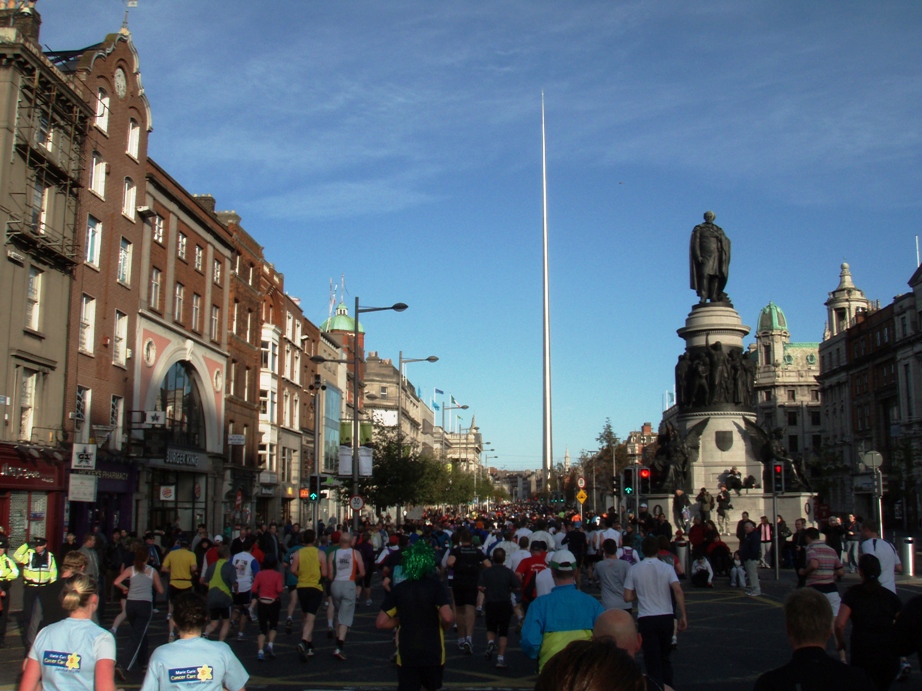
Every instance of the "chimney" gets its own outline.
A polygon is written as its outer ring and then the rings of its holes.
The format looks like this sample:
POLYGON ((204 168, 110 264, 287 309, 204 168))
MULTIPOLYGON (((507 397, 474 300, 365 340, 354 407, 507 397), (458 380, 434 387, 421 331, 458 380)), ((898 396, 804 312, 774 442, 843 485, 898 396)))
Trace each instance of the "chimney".
POLYGON ((198 204, 207 212, 212 215, 215 215, 216 203, 215 198, 209 194, 202 194, 200 195, 194 194, 193 197, 198 204))
POLYGON ((9 26, 15 28, 22 36, 24 40, 38 45, 41 20, 39 13, 35 9, 35 0, 0 0, 0 26, 9 26))

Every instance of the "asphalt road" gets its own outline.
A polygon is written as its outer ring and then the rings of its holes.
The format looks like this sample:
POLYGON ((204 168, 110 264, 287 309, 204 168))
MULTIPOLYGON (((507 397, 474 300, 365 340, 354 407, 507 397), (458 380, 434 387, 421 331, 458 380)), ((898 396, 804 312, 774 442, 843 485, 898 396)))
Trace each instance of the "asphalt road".
MULTIPOLYGON (((676 688, 682 691, 733 691, 751 688, 758 675, 789 660, 790 652, 784 632, 781 605, 785 595, 795 586, 792 572, 782 572, 780 582, 773 581, 773 572, 762 570, 763 596, 751 599, 739 589, 730 589, 726 578, 717 578, 715 589, 696 589, 685 583, 690 628, 679 637, 679 647, 673 654, 676 688)), ((396 667, 389 661, 394 649, 391 635, 375 629, 374 623, 383 595, 376 578, 372 606, 358 605, 355 624, 346 641, 346 662, 333 658, 333 641, 326 638, 324 621, 315 635, 316 656, 305 663, 300 662, 295 649, 299 630, 296 613, 294 633, 286 636, 283 626, 276 641, 277 658, 260 662, 256 660, 256 624, 248 624, 243 642, 229 642, 251 676, 247 689, 322 691, 326 689, 366 691, 396 688, 396 667)), ((477 620, 474 656, 460 654, 452 631, 446 634, 447 661, 445 675, 445 689, 530 689, 536 681, 535 663, 523 655, 513 633, 507 653, 508 668, 500 671, 484 658, 485 638, 482 619, 477 620)), ((6 641, 12 645, 0 651, 0 691, 16 689, 15 677, 25 652, 19 643, 15 622, 11 622, 6 641)), ((166 609, 162 606, 150 629, 151 648, 167 643, 166 609)), ((900 578, 898 585, 904 600, 922 593, 922 579, 900 578)), ((916 660, 911 681, 892 688, 918 689, 921 678, 916 660)), ((127 689, 140 686, 140 675, 118 685, 127 689)), ((127 625, 122 626, 118 642, 127 641, 127 625)), ((109 606, 105 623, 109 625, 116 610, 109 606)), ((857 582, 857 576, 846 576, 844 587, 857 582)), ((590 588, 586 591, 597 596, 597 590, 590 588)))

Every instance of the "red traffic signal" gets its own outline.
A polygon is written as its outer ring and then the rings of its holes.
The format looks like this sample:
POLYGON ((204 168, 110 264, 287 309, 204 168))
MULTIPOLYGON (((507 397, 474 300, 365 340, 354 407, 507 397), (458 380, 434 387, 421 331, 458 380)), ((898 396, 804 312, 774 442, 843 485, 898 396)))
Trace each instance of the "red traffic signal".
POLYGON ((651 474, 651 470, 648 468, 641 468, 640 471, 640 478, 645 480, 650 478, 651 474))
POLYGON ((776 475, 780 475, 783 471, 783 465, 781 464, 775 464, 774 467, 774 471, 776 475))
POLYGON ((785 493, 785 472, 783 463, 773 463, 773 488, 775 493, 785 493))

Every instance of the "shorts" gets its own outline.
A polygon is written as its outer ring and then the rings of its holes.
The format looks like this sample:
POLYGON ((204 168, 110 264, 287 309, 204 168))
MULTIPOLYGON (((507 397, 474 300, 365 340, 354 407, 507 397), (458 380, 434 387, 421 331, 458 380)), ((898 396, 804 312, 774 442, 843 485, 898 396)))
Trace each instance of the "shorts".
POLYGON ((365 574, 362 578, 360 584, 365 588, 370 588, 373 574, 373 571, 366 566, 366 570, 365 574))
POLYGON ((251 602, 251 598, 252 594, 249 590, 244 592, 233 593, 233 603, 234 607, 248 608, 251 602))
MULTIPOLYGON (((191 588, 191 584, 185 588, 179 588, 170 583, 168 589, 168 597, 170 601, 182 594, 192 592, 191 588)), ((185 583, 189 583, 187 580, 185 583)))
POLYGON ((286 588, 287 592, 292 593, 297 591, 298 589, 297 583, 292 584, 286 585, 286 588))
POLYGON ((444 668, 442 665, 420 666, 406 666, 400 665, 398 668, 398 684, 397 691, 418 691, 422 688, 428 691, 437 691, 442 688, 443 672, 444 668))
POLYGON ((302 612, 305 614, 316 615, 322 603, 324 594, 322 590, 310 587, 297 588, 298 597, 302 612))
POLYGON ((209 617, 212 621, 223 620, 228 620, 230 613, 230 608, 226 607, 222 607, 218 608, 213 608, 209 609, 209 617))
POLYGON ((452 586, 452 591, 454 602, 456 607, 465 606, 475 606, 479 589, 475 586, 468 586, 460 585, 456 584, 452 586))
POLYGON ((277 599, 270 603, 265 603, 258 600, 257 609, 257 614, 260 632, 264 635, 268 635, 270 630, 277 630, 281 605, 281 601, 277 599))
POLYGON ((486 602, 484 606, 485 614, 486 630, 500 637, 508 637, 509 623, 513 613, 513 608, 511 602, 507 601, 501 602, 486 602))
POLYGON ((334 605, 337 611, 337 624, 351 627, 353 623, 356 599, 356 583, 351 581, 334 581, 331 585, 331 594, 334 605))

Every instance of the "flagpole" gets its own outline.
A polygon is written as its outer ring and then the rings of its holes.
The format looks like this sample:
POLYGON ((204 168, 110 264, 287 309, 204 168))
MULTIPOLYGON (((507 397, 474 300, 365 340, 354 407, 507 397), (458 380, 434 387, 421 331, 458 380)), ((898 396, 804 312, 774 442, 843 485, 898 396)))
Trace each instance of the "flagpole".
POLYGON ((543 224, 543 301, 544 313, 543 354, 544 358, 543 367, 543 477, 544 490, 548 492, 553 453, 552 430, 551 383, 550 346, 548 257, 548 226, 547 203, 545 115, 544 93, 542 89, 541 100, 542 147, 543 224))

